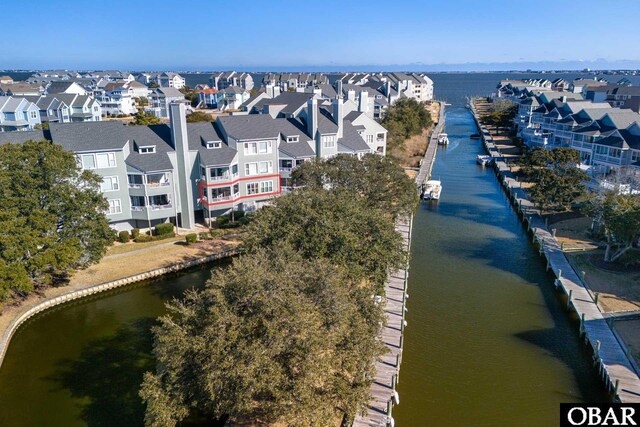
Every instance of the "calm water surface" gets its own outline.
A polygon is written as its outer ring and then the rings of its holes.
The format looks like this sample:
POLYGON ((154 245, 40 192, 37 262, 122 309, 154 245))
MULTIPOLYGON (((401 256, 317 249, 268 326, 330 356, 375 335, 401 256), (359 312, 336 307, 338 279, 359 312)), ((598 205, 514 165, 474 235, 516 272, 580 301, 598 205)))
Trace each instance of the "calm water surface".
POLYGON ((553 426, 558 424, 559 402, 572 402, 605 400, 588 355, 578 340, 576 328, 556 297, 544 264, 527 240, 527 236, 499 186, 494 173, 475 164, 475 156, 481 152, 480 142, 467 137, 476 130, 469 112, 459 106, 447 109, 446 127, 451 143, 447 148, 438 150, 433 176, 443 181, 443 193, 438 203, 422 204, 414 220, 411 267, 409 281, 408 321, 399 386, 400 403, 394 411, 396 426, 553 426))
POLYGON ((152 343, 150 329, 157 317, 165 313, 164 303, 172 298, 182 296, 185 290, 195 287, 199 289, 210 276, 211 265, 206 268, 148 283, 106 293, 100 296, 59 307, 33 319, 21 327, 13 339, 0 371, 0 426, 66 427, 90 425, 95 426, 143 426, 144 409, 138 393, 143 373, 156 367, 150 353, 152 343))

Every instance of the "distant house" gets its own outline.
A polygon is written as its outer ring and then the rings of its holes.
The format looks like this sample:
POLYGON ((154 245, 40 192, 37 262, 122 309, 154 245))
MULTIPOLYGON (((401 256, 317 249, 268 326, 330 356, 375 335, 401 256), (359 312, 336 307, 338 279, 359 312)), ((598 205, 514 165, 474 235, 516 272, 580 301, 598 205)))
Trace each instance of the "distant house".
POLYGON ((180 74, 172 72, 164 72, 160 73, 142 73, 137 76, 136 81, 146 85, 153 83, 161 87, 171 87, 177 89, 181 89, 186 85, 186 81, 180 74))
POLYGON ((210 86, 221 90, 233 86, 237 86, 249 91, 254 88, 254 82, 252 76, 248 73, 240 73, 233 71, 228 72, 221 72, 213 74, 210 78, 210 86))
POLYGON ((263 87, 272 86, 278 87, 283 91, 299 91, 303 92, 306 87, 322 84, 328 84, 329 82, 327 76, 321 73, 267 73, 263 78, 262 83, 263 87))
POLYGON ((557 78, 551 82, 551 90, 556 91, 565 91, 569 90, 570 83, 566 81, 567 80, 561 78, 557 78))
POLYGON ((208 88, 199 91, 198 96, 198 106, 202 108, 206 108, 213 109, 217 108, 218 104, 216 103, 218 102, 217 98, 218 90, 215 88, 210 88, 206 87, 208 88))
POLYGON ((58 123, 66 123, 71 122, 70 111, 69 107, 62 101, 52 94, 51 96, 44 96, 26 97, 26 99, 34 103, 39 108, 41 122, 58 123))
POLYGON ((110 115, 131 115, 137 112, 136 104, 134 99, 133 92, 126 83, 108 83, 103 90, 98 98, 102 107, 103 114, 110 115))
POLYGON ((14 81, 12 77, 8 76, 0 76, 0 84, 10 84, 14 83, 14 81))
POLYGON ((33 84, 18 82, 16 83, 8 84, 4 84, 0 83, 0 96, 13 96, 17 97, 24 96, 38 96, 43 93, 43 89, 41 85, 37 84, 33 84))
POLYGON ((250 95, 249 91, 238 86, 231 86, 221 90, 217 92, 217 104, 219 109, 223 111, 231 109, 235 110, 239 109, 244 102, 249 99, 250 95))
POLYGON ((33 103, 24 98, 7 96, 0 96, 0 131, 19 131, 32 130, 36 125, 41 123, 39 111, 38 107, 33 103))
POLYGON ((83 87, 79 84, 73 81, 54 81, 49 84, 46 89, 47 94, 58 94, 63 93, 68 94, 87 95, 88 91, 83 87))
POLYGON ((158 75, 156 83, 161 87, 171 87, 177 89, 183 88, 186 84, 185 79, 177 73, 169 72, 165 72, 158 75))
POLYGON ((148 97, 149 103, 145 110, 152 113, 157 117, 162 118, 169 118, 170 103, 179 102, 188 103, 183 94, 178 89, 171 87, 161 87, 153 90, 148 97))

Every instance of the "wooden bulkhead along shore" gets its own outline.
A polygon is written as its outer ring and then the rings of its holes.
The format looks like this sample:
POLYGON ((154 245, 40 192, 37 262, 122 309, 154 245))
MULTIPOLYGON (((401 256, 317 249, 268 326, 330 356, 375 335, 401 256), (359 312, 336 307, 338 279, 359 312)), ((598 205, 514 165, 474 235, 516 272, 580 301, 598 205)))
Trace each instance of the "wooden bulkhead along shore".
POLYGON ((553 232, 549 230, 544 221, 538 214, 532 203, 511 171, 507 162, 494 143, 491 133, 481 125, 473 100, 470 108, 479 130, 485 150, 493 159, 496 174, 515 209, 531 234, 533 242, 539 244, 539 253, 547 260, 547 270, 551 270, 555 276, 555 286, 563 291, 567 298, 567 309, 575 311, 580 320, 579 332, 592 351, 594 364, 600 376, 614 400, 626 403, 640 402, 640 378, 622 345, 618 340, 597 304, 594 296, 582 279, 572 268, 553 232))
MULTIPOLYGON (((385 284, 385 303, 386 324, 381 333, 381 339, 389 351, 381 359, 376 362, 376 375, 371 390, 371 400, 368 407, 367 414, 363 416, 357 416, 352 427, 377 426, 393 426, 394 422, 392 414, 394 405, 399 404, 399 396, 396 389, 399 379, 400 367, 402 358, 403 338, 404 329, 407 325, 406 318, 407 309, 406 305, 408 297, 407 288, 408 272, 409 268, 408 263, 405 268, 391 273, 385 284)), ((438 122, 433 131, 424 157, 421 162, 420 169, 415 181, 418 189, 429 179, 435 160, 437 145, 437 135, 444 129, 444 102, 441 102, 438 122)), ((410 251, 413 216, 398 221, 395 228, 402 236, 405 250, 410 251)))

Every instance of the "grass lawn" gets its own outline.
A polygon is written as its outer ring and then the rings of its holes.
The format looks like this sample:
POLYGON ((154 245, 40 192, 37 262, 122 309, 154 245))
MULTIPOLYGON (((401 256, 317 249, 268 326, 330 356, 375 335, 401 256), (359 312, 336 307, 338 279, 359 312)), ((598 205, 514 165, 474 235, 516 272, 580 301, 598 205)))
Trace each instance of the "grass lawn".
POLYGON ((117 255, 151 247, 163 244, 184 240, 186 238, 183 236, 177 236, 161 240, 139 243, 131 241, 127 243, 122 243, 116 242, 113 246, 109 247, 105 256, 117 255))
POLYGON ((632 320, 627 320, 615 321, 614 325, 616 330, 623 340, 628 348, 632 353, 637 363, 640 363, 640 319, 634 319, 632 320))

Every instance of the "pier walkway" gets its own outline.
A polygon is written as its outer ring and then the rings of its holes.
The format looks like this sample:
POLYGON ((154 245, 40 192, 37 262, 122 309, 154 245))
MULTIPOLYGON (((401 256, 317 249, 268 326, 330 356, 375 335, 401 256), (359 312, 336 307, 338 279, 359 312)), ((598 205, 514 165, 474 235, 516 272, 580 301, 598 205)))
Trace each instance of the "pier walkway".
POLYGON ((437 143, 438 134, 443 133, 445 122, 445 103, 440 101, 440 108, 438 121, 431 134, 425 155, 420 164, 420 168, 416 179, 416 183, 419 188, 430 178, 436 154, 438 144, 437 143))
MULTIPOLYGON (((525 193, 517 179, 510 170, 510 166, 492 141, 491 136, 482 131, 482 138, 486 150, 494 159, 496 172, 502 184, 517 210, 525 222, 534 242, 538 244, 540 253, 547 261, 547 269, 552 271, 556 277, 555 286, 563 290, 567 298, 567 307, 575 311, 580 319, 580 333, 593 351, 594 363, 602 379, 614 398, 624 403, 640 403, 640 379, 631 361, 632 356, 625 351, 625 347, 620 343, 611 328, 605 315, 600 311, 591 292, 569 263, 553 231, 550 231, 525 193)), ((472 112, 478 123, 477 114, 472 104, 472 112)))
MULTIPOLYGON (((408 324, 405 320, 406 312, 408 268, 408 263, 405 268, 391 273, 385 284, 385 303, 386 324, 381 333, 381 339, 388 351, 375 365, 376 371, 376 376, 371 389, 371 397, 366 416, 357 415, 352 427, 379 427, 388 426, 393 424, 392 414, 394 405, 399 403, 399 397, 396 391, 396 386, 399 380, 400 367, 402 358, 403 338, 404 327, 408 324)), ((434 129, 415 181, 419 189, 430 176, 435 160, 437 145, 437 136, 444 128, 444 115, 445 103, 441 102, 438 123, 434 129)), ((404 249, 409 253, 411 247, 412 217, 397 221, 396 229, 402 236, 404 249)))

